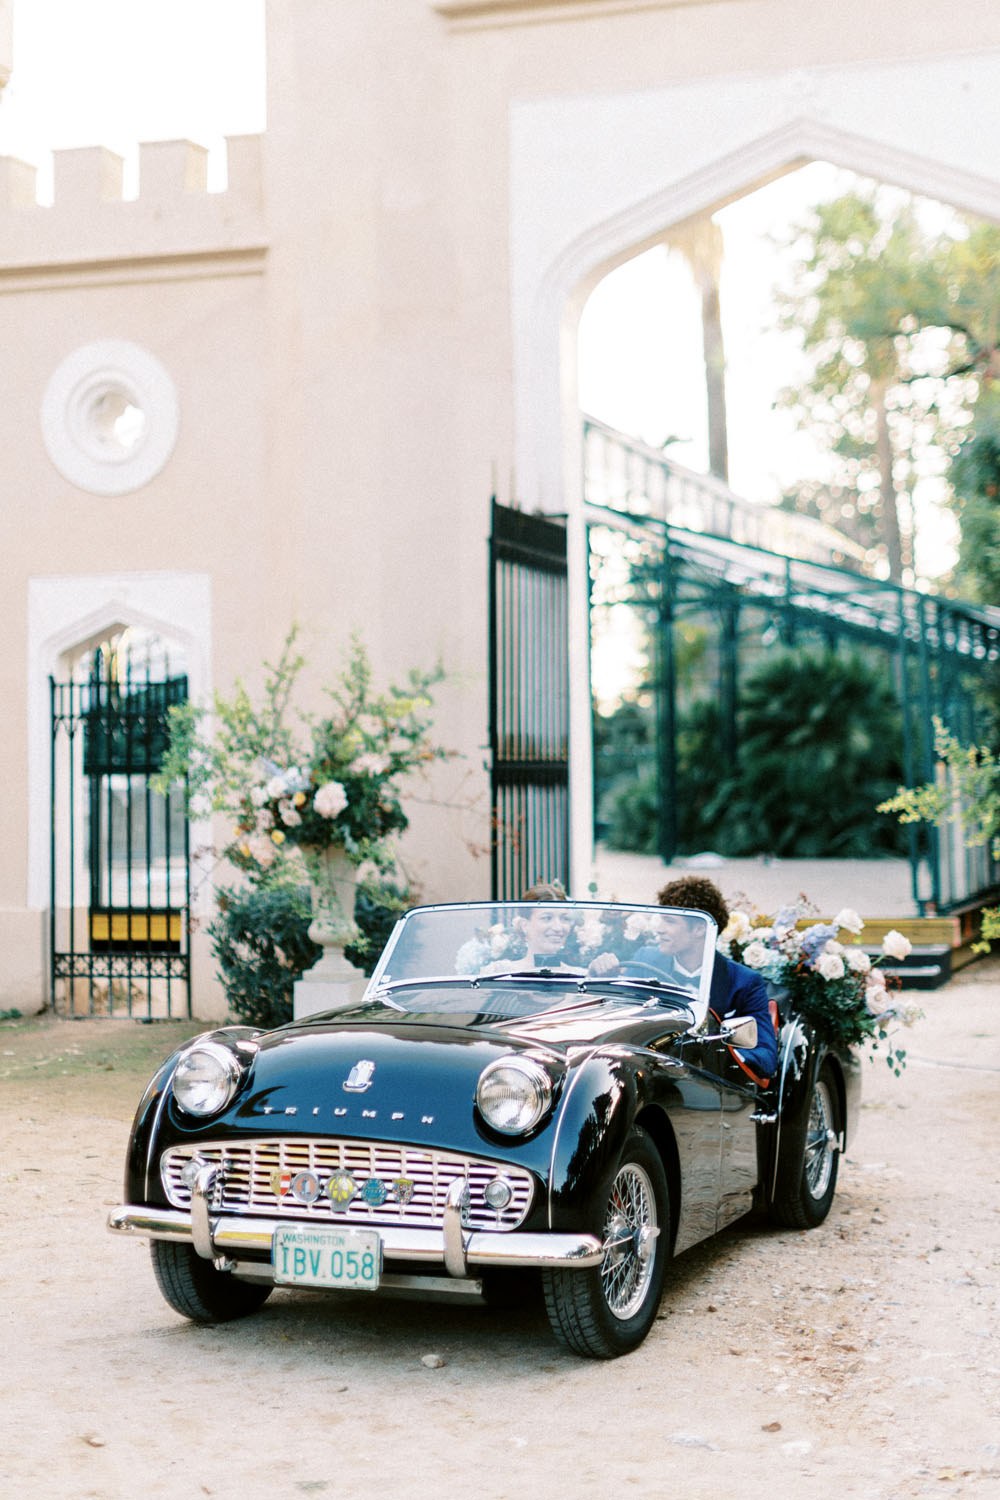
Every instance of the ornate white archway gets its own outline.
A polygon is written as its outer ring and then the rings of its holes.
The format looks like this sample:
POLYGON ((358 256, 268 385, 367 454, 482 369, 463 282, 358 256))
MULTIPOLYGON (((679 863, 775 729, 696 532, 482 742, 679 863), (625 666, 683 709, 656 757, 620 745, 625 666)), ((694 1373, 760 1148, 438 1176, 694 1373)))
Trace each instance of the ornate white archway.
POLYGON ((592 870, 589 644, 586 627, 586 545, 582 513, 582 440, 576 385, 576 338, 582 305, 598 280, 685 220, 720 207, 813 160, 824 160, 953 204, 969 212, 1000 220, 1000 166, 991 143, 1000 137, 1000 53, 987 53, 720 78, 641 94, 538 101, 514 107, 511 123, 512 320, 514 345, 517 490, 524 507, 568 514, 570 574, 571 859, 574 890, 586 889, 592 870))
POLYGON ((136 573, 36 578, 29 583, 27 687, 28 722, 28 908, 43 911, 49 904, 50 793, 49 770, 50 724, 49 677, 67 676, 78 657, 118 628, 139 627, 178 645, 184 656, 192 696, 203 701, 210 688, 211 636, 211 589, 208 574, 136 573))

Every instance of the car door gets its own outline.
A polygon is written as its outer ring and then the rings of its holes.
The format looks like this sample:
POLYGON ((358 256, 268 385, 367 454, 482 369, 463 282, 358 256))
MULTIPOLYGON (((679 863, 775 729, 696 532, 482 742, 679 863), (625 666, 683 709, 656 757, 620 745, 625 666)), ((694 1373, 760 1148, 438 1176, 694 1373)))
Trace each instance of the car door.
POLYGON ((716 1183, 715 1228, 720 1229, 749 1210, 758 1178, 757 1137, 754 1119, 759 1099, 759 1089, 742 1070, 731 1051, 723 1042, 698 1036, 686 1038, 683 1047, 683 1059, 688 1068, 716 1090, 718 1099, 718 1170, 716 1183))

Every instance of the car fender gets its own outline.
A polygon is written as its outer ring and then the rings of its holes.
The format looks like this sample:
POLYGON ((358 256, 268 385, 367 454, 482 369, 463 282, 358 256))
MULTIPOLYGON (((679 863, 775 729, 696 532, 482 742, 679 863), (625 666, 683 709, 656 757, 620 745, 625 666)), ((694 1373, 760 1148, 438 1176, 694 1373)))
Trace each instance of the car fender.
POLYGON ((124 1181, 124 1201, 133 1203, 165 1201, 155 1168, 156 1142, 160 1120, 170 1093, 170 1084, 180 1058, 196 1044, 210 1040, 220 1042, 236 1050, 238 1044, 248 1042, 259 1033, 256 1029, 244 1026, 230 1026, 205 1031, 185 1041, 161 1065, 150 1081, 140 1100, 131 1126, 127 1151, 124 1181))
POLYGON ((829 1057, 833 1063, 840 1095, 841 1119, 845 1116, 843 1069, 837 1057, 817 1042, 809 1027, 794 1018, 785 1023, 779 1039, 779 1070, 776 1112, 777 1119, 769 1168, 765 1179, 768 1183, 768 1200, 772 1201, 795 1188, 802 1170, 802 1157, 814 1085, 825 1060, 829 1057))
POLYGON ((592 1229, 599 1223, 610 1185, 640 1103, 634 1056, 607 1048, 591 1052, 572 1072, 561 1102, 554 1133, 549 1178, 549 1227, 555 1231, 584 1227, 592 1229))

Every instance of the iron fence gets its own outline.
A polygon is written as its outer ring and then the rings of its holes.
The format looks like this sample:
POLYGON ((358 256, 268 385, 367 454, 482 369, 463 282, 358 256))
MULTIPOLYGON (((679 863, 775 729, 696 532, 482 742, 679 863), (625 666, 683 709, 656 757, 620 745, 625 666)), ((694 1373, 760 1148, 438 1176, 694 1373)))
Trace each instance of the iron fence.
POLYGON ((50 998, 55 1011, 67 1015, 166 1017, 190 1014, 190 886, 188 829, 182 788, 178 785, 164 796, 149 784, 162 763, 168 735, 168 710, 188 697, 186 676, 153 675, 153 659, 136 664, 121 647, 107 646, 93 653, 87 676, 62 682, 51 679, 50 998))
POLYGON ((568 758, 569 716, 567 641, 567 560, 565 527, 555 522, 506 508, 493 503, 490 545, 490 731, 492 822, 492 892, 495 899, 513 899, 538 880, 569 880, 568 758))

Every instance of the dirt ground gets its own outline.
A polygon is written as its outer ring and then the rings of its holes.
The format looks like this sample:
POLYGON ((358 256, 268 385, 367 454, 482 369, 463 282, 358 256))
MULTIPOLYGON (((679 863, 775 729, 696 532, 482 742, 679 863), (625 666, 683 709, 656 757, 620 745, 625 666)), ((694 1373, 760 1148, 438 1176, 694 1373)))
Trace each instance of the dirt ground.
POLYGON ((909 1034, 910 1066, 897 1080, 881 1061, 866 1067, 864 1108, 829 1221, 817 1232, 780 1231, 749 1220, 677 1260, 653 1334, 636 1354, 616 1362, 588 1362, 562 1353, 550 1338, 541 1306, 502 1315, 484 1308, 277 1292, 255 1319, 208 1330, 186 1324, 159 1299, 144 1243, 105 1232, 106 1209, 118 1200, 129 1119, 147 1075, 189 1028, 124 1022, 0 1021, 0 1262, 4 1359, 0 1373, 0 1496, 30 1499, 296 1500, 303 1495, 510 1500, 647 1496, 891 1500, 927 1495, 1000 1497, 1000 1356, 997 1309, 1000 1278, 1000 1157, 996 1148, 1000 1073, 1000 959, 989 959, 920 999, 927 1015, 909 1034))

